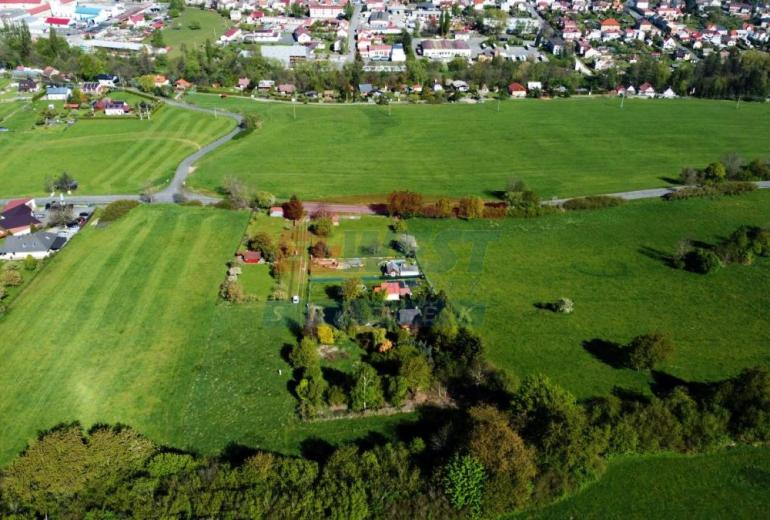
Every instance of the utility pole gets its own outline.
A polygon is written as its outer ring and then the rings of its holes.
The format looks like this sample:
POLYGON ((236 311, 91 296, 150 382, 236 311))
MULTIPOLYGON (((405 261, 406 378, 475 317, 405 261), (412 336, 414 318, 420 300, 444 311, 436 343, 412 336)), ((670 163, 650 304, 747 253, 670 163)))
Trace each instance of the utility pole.
POLYGON ((292 97, 293 116, 293 119, 296 120, 296 97, 292 97))
POLYGON ((623 109, 624 104, 625 94, 622 94, 621 97, 621 103, 620 108, 623 109))

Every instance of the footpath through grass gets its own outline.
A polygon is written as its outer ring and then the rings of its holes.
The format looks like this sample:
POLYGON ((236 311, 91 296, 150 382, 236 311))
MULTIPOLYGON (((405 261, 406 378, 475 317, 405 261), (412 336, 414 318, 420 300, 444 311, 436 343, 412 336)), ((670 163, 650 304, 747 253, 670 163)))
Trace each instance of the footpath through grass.
POLYGON ((742 104, 738 110, 734 102, 691 100, 627 100, 622 110, 616 98, 533 100, 510 101, 499 104, 490 101, 481 105, 396 105, 389 108, 380 106, 296 105, 296 121, 290 104, 257 102, 246 98, 220 98, 214 95, 192 94, 185 99, 203 106, 260 114, 262 127, 248 136, 230 143, 202 161, 190 181, 195 188, 216 191, 226 176, 233 175, 255 187, 287 198, 294 193, 305 199, 340 199, 383 195, 395 189, 409 189, 431 195, 492 197, 495 191, 503 189, 511 175, 522 178, 545 198, 615 192, 664 186, 686 166, 703 166, 733 151, 750 157, 770 155, 770 104, 742 104))
POLYGON ((766 316, 770 301, 770 259, 760 259, 750 266, 733 265, 707 276, 670 268, 662 257, 674 252, 679 240, 687 238, 714 243, 745 223, 770 228, 770 192, 758 192, 744 197, 670 202, 644 201, 611 210, 576 212, 536 219, 465 222, 461 221, 413 220, 408 225, 419 241, 421 264, 431 282, 471 317, 473 326, 485 337, 491 362, 520 376, 542 372, 581 397, 609 394, 615 386, 648 393, 650 380, 647 374, 611 366, 583 343, 595 339, 624 344, 637 335, 658 330, 671 334, 677 351, 661 370, 686 380, 714 380, 730 377, 749 365, 769 365, 770 323, 766 316), (564 296, 575 301, 574 315, 561 315, 537 308, 535 304, 555 301, 564 296))
POLYGON ((709 518, 756 519, 766 517, 770 504, 770 448, 741 447, 727 451, 696 456, 668 455, 623 458, 613 462, 600 480, 575 496, 540 511, 517 515, 511 518, 565 519, 606 519, 641 520, 653 518, 678 519, 709 518))
POLYGON ((165 106, 159 109, 150 121, 130 118, 117 120, 99 119, 93 120, 81 119, 69 128, 65 123, 49 128, 37 127, 33 125, 48 102, 39 101, 32 105, 26 101, 12 104, 17 110, 10 112, 5 104, 2 113, 9 116, 1 124, 12 131, 0 134, 0 197, 43 194, 45 177, 61 175, 66 170, 80 183, 78 194, 137 194, 146 183, 166 184, 183 158, 229 131, 235 123, 231 120, 165 106))
POLYGON ((211 209, 152 206, 138 208, 102 230, 89 226, 46 266, 14 301, 9 314, 0 320, 0 415, 4 418, 0 431, 0 465, 18 453, 40 431, 61 422, 80 421, 87 427, 98 422, 128 424, 161 444, 215 454, 232 443, 291 453, 322 441, 332 443, 365 436, 372 430, 389 434, 405 416, 311 424, 298 422, 294 411, 295 400, 290 391, 291 369, 281 357, 282 346, 294 341, 289 328, 299 319, 299 306, 280 303, 259 303, 232 307, 219 302, 217 292, 248 221, 248 214, 211 209))

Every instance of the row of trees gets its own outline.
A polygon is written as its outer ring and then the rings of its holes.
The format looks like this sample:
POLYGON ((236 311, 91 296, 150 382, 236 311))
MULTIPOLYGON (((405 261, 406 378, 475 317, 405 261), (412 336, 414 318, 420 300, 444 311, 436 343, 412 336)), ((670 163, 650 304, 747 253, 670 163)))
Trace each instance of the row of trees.
POLYGON ((733 442, 770 441, 770 375, 766 368, 754 368, 719 383, 691 385, 681 381, 658 397, 606 397, 583 403, 543 376, 528 377, 497 403, 480 402, 458 412, 424 413, 414 433, 397 442, 361 448, 351 444, 303 459, 233 447, 218 457, 207 457, 161 448, 127 427, 97 427, 85 434, 78 425, 65 425, 44 433, 8 466, 0 477, 0 510, 5 517, 103 518, 108 517, 155 518, 161 517, 338 518, 355 519, 397 517, 433 518, 490 517, 548 502, 602 474, 608 455, 668 451, 694 452, 715 449, 733 442))

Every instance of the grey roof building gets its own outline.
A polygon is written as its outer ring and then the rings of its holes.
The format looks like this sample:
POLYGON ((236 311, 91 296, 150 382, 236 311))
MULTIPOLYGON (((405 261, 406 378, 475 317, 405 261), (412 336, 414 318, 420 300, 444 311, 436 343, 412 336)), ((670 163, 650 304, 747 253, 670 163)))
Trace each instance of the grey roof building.
POLYGON ((50 232, 37 232, 30 234, 7 237, 0 248, 0 257, 15 259, 30 256, 41 258, 47 256, 52 252, 57 251, 65 245, 67 239, 50 232))

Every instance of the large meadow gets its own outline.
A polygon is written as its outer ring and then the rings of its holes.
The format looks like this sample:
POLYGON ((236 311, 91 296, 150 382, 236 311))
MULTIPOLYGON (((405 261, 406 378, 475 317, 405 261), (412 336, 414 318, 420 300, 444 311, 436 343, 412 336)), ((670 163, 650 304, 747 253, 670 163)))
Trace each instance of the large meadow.
POLYGON ((261 302, 236 307, 220 303, 217 291, 248 222, 248 214, 211 209, 143 207, 105 228, 88 227, 57 255, 15 300, 7 316, 0 319, 0 413, 5 419, 0 430, 0 462, 6 462, 40 431, 62 422, 81 421, 86 427, 98 423, 127 423, 159 443, 206 453, 218 452, 233 443, 298 454, 307 439, 322 439, 332 443, 365 436, 371 431, 389 432, 398 420, 385 418, 313 424, 302 423, 296 418, 294 397, 288 391, 292 371, 280 355, 283 345, 294 341, 289 327, 300 317, 297 305, 261 302))
POLYGON ((637 335, 655 331, 669 333, 677 347, 675 353, 660 371, 688 381, 716 380, 732 376, 746 366, 770 365, 770 323, 765 312, 770 304, 770 260, 762 259, 749 266, 733 265, 707 276, 671 268, 665 258, 674 253, 680 240, 687 238, 714 244, 742 224, 770 227, 770 193, 758 192, 746 197, 668 202, 658 200, 639 202, 611 210, 567 213, 534 219, 508 219, 501 221, 413 221, 408 225, 418 238, 422 266, 436 288, 446 290, 451 300, 461 308, 487 340, 490 360, 520 376, 542 372, 581 397, 605 395, 617 387, 647 393, 653 380, 646 373, 615 367, 613 344, 624 344, 637 335), (568 297, 576 303, 572 315, 555 314, 537 305, 568 297))
POLYGON ((42 101, 31 102, 22 101, 0 105, 0 124, 11 131, 0 133, 0 198, 14 196, 43 194, 45 179, 68 171, 79 183, 78 194, 136 194, 147 184, 162 185, 171 179, 177 166, 183 158, 232 129, 234 124, 233 120, 163 106, 149 120, 129 119, 79 119, 72 127, 64 123, 51 127, 43 127, 34 125, 49 102, 42 101))
POLYGON ((770 155, 770 105, 696 100, 626 100, 622 109, 618 99, 608 97, 513 101, 475 105, 398 105, 392 106, 360 105, 350 106, 261 102, 245 98, 197 94, 188 95, 185 100, 205 106, 260 115, 261 128, 247 137, 236 140, 201 161, 189 184, 209 192, 218 190, 226 176, 237 176, 251 185, 287 198, 294 193, 306 199, 381 199, 393 189, 408 189, 436 196, 478 195, 489 198, 504 189, 511 175, 522 178, 545 198, 613 192, 665 186, 686 166, 703 166, 733 151, 750 157, 770 155))

